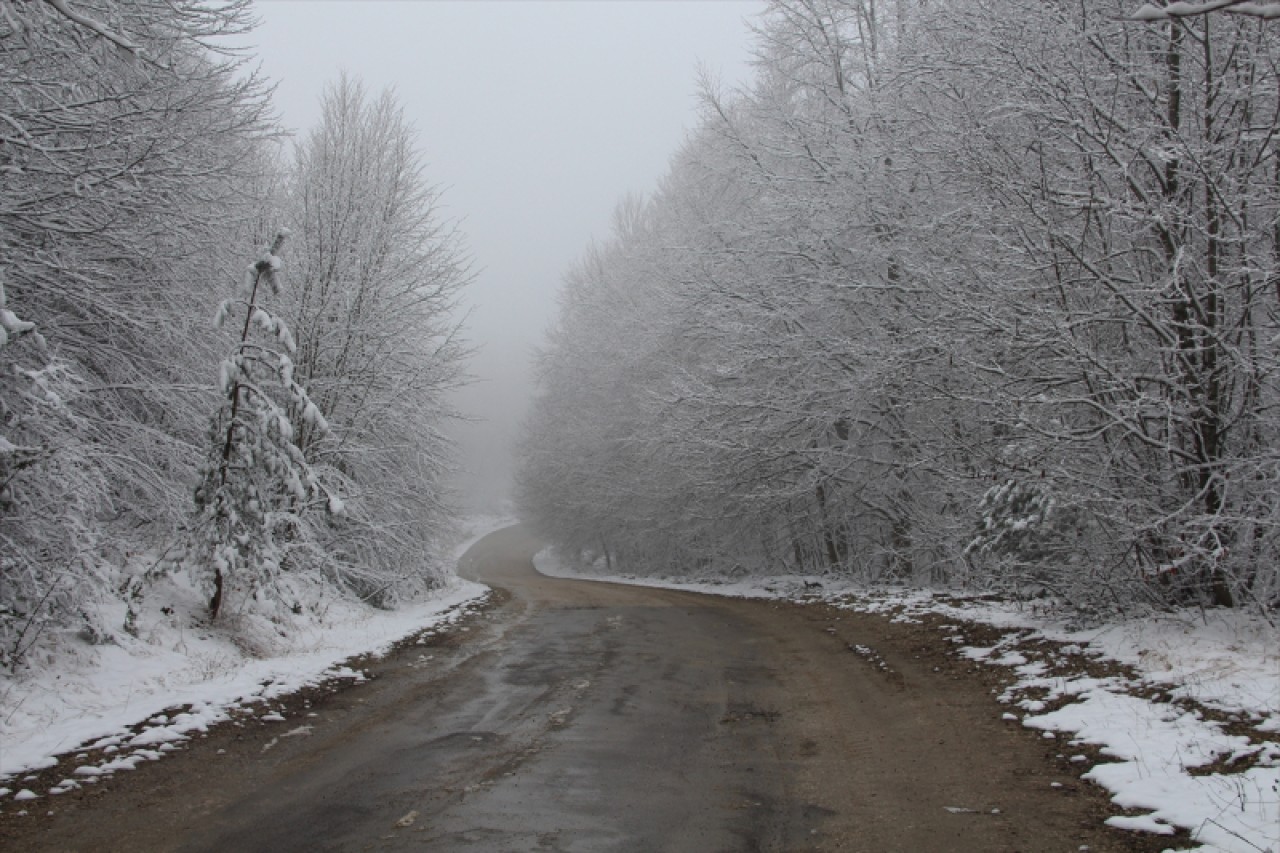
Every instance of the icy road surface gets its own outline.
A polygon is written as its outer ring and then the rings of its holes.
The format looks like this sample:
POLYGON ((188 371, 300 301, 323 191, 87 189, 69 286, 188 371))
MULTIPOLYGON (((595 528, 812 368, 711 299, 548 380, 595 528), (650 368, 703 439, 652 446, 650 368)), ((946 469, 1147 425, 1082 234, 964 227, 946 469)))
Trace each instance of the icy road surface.
POLYGON ((939 654, 908 628, 891 628, 885 619, 811 607, 543 577, 530 564, 539 545, 518 527, 482 538, 463 558, 462 573, 500 588, 496 606, 446 634, 368 664, 371 681, 336 692, 299 697, 279 721, 224 725, 171 757, 97 786, 31 804, 34 814, 0 837, 5 849, 77 851, 645 851, 1050 851, 1159 849, 1155 839, 1103 827, 1107 798, 1052 762, 1038 734, 1002 722, 988 684, 939 670, 939 654))

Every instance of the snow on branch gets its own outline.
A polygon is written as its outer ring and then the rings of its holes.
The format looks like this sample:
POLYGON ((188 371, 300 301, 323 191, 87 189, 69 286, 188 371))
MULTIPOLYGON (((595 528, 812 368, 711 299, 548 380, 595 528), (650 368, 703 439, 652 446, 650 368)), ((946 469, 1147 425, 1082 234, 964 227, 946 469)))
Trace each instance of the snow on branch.
POLYGON ((0 347, 5 346, 9 341, 10 337, 22 334, 31 331, 35 328, 35 324, 21 319, 8 308, 3 281, 0 279, 0 347))
POLYGON ((1161 6, 1146 2, 1128 19, 1138 21, 1151 22, 1206 15, 1215 12, 1222 12, 1267 20, 1280 19, 1280 3, 1251 0, 1180 0, 1161 6))
POLYGON ((73 9, 66 0, 43 0, 46 4, 74 23, 91 30, 117 46, 137 56, 142 56, 142 48, 120 35, 95 19, 84 15, 73 9))

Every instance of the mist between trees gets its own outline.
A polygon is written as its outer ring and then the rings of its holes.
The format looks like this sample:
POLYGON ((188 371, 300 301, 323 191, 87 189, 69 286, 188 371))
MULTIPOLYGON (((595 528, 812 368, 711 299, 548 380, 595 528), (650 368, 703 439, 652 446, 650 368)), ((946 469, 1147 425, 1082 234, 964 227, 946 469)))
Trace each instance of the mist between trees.
POLYGON ((1101 618, 1140 606, 1221 605, 1273 610, 1280 602, 1280 471, 1277 369, 1280 352, 1280 161, 1277 156, 1280 32, 1262 3, 1138 4, 1130 0, 909 0, 784 0, 772 3, 757 26, 755 79, 742 91, 725 92, 704 80, 702 120, 651 197, 621 203, 611 239, 590 249, 566 279, 558 322, 539 363, 540 390, 523 441, 519 507, 542 533, 579 558, 635 573, 834 573, 872 583, 909 583, 1050 596, 1101 618))
POLYGON ((384 607, 441 583, 447 571, 437 551, 450 517, 441 486, 451 453, 438 428, 447 415, 444 394, 458 383, 464 352, 452 308, 470 273, 460 240, 438 211, 438 194, 422 174, 411 131, 392 95, 370 96, 351 78, 330 85, 318 127, 293 143, 281 138, 271 111, 269 86, 245 67, 250 58, 217 46, 253 24, 244 0, 82 0, 0 4, 0 284, 5 302, 0 324, 0 666, 12 668, 70 631, 100 642, 127 630, 158 587, 190 589, 209 606, 194 617, 245 634, 272 630, 317 601, 319 588, 384 607))

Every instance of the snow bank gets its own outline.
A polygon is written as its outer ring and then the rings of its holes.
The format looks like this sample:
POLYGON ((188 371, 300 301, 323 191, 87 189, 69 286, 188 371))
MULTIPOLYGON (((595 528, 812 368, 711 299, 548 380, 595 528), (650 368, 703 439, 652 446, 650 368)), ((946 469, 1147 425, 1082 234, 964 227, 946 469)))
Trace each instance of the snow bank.
MULTIPOLYGON (((0 677, 0 783, 28 771, 54 766, 57 755, 85 745, 120 756, 107 765, 75 768, 78 782, 156 758, 178 741, 229 717, 234 710, 252 706, 269 715, 269 701, 305 686, 337 678, 363 679, 364 675, 340 664, 356 654, 382 654, 404 636, 458 619, 490 591, 482 585, 457 578, 426 600, 392 611, 380 611, 334 596, 307 602, 308 617, 273 629, 269 646, 257 635, 250 643, 232 633, 197 626, 201 599, 196 590, 167 589, 166 605, 140 619, 134 636, 122 633, 109 645, 67 644, 58 655, 16 676, 0 677), (166 717, 174 707, 187 710, 166 717)), ((469 537, 455 548, 455 560, 480 537, 503 525, 504 520, 487 518, 468 521, 469 537)), ((125 615, 121 612, 105 614, 118 625, 125 615)), ((73 787, 76 780, 70 778, 59 786, 73 787)))
POLYGON ((453 559, 456 565, 459 558, 478 541, 488 535, 501 529, 518 524, 519 520, 509 515, 497 514, 495 515, 477 515, 466 520, 460 525, 459 544, 453 549, 453 559))
POLYGON ((351 606, 343 612, 331 613, 325 623, 293 638, 291 651, 268 659, 253 659, 224 634, 181 627, 161 635, 151 631, 146 640, 96 647, 71 665, 5 680, 0 698, 0 778, 53 764, 53 756, 87 743, 101 747, 115 745, 141 746, 175 740, 226 718, 232 708, 267 700, 340 674, 331 668, 355 654, 383 652, 403 636, 441 622, 449 611, 485 595, 489 588, 461 579, 429 600, 391 613, 351 606), (125 733, 141 720, 157 723, 136 737, 126 738, 125 733), (161 721, 163 710, 190 705, 190 711, 161 721))

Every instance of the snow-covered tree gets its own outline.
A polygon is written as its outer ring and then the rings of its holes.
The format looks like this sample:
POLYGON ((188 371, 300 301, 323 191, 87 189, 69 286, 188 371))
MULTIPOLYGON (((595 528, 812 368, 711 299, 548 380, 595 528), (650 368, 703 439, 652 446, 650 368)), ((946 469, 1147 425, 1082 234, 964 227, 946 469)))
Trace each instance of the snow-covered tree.
POLYGON ((327 547, 344 582, 373 601, 389 602, 439 581, 441 560, 436 550, 451 516, 443 485, 453 452, 439 427, 450 414, 446 395, 459 381, 466 352, 455 307, 458 294, 470 277, 459 233, 442 214, 440 191, 426 181, 414 133, 392 91, 370 98, 356 80, 345 76, 325 89, 320 123, 298 144, 287 184, 287 211, 297 233, 293 282, 281 309, 300 338, 295 369, 321 412, 335 427, 328 435, 316 431, 293 411, 299 445, 321 479, 342 489, 348 512, 332 523, 327 547))
POLYGON ((1245 18, 1183 17, 1155 27, 1125 23, 1103 4, 1099 7, 1015 9, 969 27, 939 28, 941 50, 955 59, 949 86, 986 95, 963 104, 941 90, 933 114, 957 143, 949 157, 977 198, 986 198, 981 255, 967 269, 965 313, 1000 344, 982 371, 1007 443, 1003 463, 1009 476, 1042 476, 1061 506, 1080 510, 1102 534, 1079 542, 1094 567, 1109 566, 1113 584, 1155 581, 1167 593, 1229 603, 1254 598, 1273 547, 1269 407, 1276 360, 1261 341, 1272 337, 1275 319, 1267 295, 1275 266, 1275 104, 1277 40, 1267 25, 1245 18), (976 63, 954 52, 961 44, 982 57, 976 63))
POLYGON ((0 667, 11 668, 21 662, 47 626, 65 621, 85 599, 95 593, 102 580, 95 557, 102 536, 92 519, 103 510, 108 485, 89 448, 85 428, 73 409, 86 384, 71 365, 51 354, 47 343, 32 322, 22 319, 8 303, 0 281, 0 544, 0 667))
POLYGON ((1123 607, 1136 601, 1277 603, 1274 429, 1277 175, 1276 33, 1255 15, 1182 14, 1193 4, 1166 4, 1158 26, 1132 21, 1122 0, 1081 4, 961 0, 943 4, 778 0, 761 20, 756 80, 739 94, 708 93, 704 124, 644 211, 645 228, 625 231, 568 280, 563 315, 544 360, 543 392, 530 423, 521 493, 528 516, 565 547, 594 551, 593 539, 624 553, 726 567, 771 563, 881 578, 1049 589, 1076 603, 1123 607))
POLYGON ((0 633, 4 642, 43 623, 98 638, 110 632, 96 614, 93 600, 117 587, 116 570, 129 556, 167 540, 182 519, 210 401, 202 371, 216 354, 216 341, 203 318, 213 312, 215 278, 231 251, 248 251, 251 215, 259 200, 251 189, 262 140, 270 131, 265 89, 219 41, 250 26, 246 0, 80 0, 0 4, 0 115, 4 116, 0 161, 0 270, 13 313, 36 326, 1 351, 6 440, 33 453, 5 475, 13 500, 0 509, 0 529, 7 540, 0 586, 0 633))
POLYGON ((308 511, 319 505, 336 512, 343 508, 340 496, 323 491, 295 442, 295 431, 288 409, 299 412, 302 422, 320 435, 328 430, 327 422, 295 376, 292 357, 297 348, 287 324, 265 306, 266 291, 279 296, 280 250, 288 232, 282 231, 247 272, 242 295, 223 301, 217 316, 218 326, 244 315, 236 345, 220 366, 219 386, 225 398, 211 422, 209 447, 195 494, 197 516, 191 527, 194 541, 188 555, 203 572, 212 591, 208 610, 214 620, 229 602, 238 609, 260 594, 282 599, 281 576, 286 569, 290 548, 310 546, 308 511))

